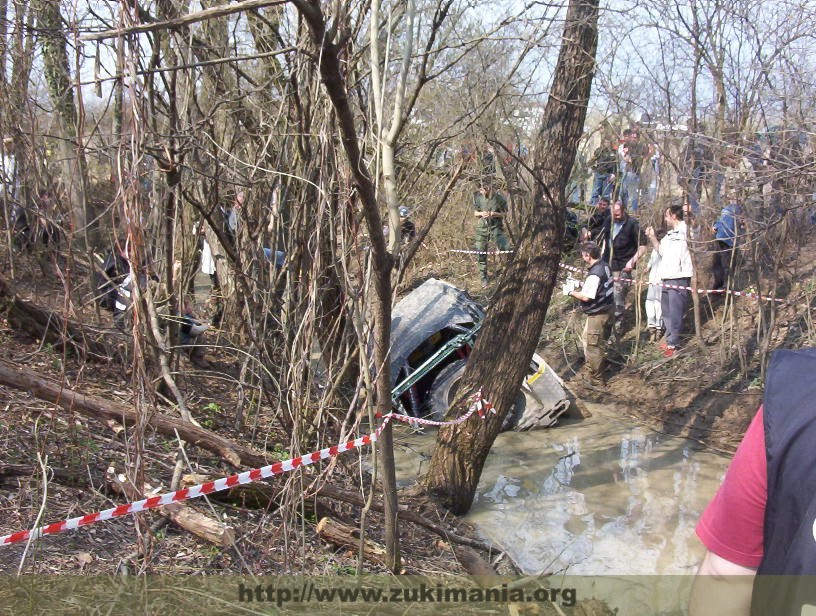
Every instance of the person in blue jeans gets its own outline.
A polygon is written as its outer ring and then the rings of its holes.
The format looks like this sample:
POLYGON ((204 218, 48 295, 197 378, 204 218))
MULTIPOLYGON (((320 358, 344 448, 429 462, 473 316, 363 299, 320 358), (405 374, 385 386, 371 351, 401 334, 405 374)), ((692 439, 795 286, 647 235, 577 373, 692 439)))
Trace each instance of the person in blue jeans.
POLYGON ((737 254, 737 240, 739 223, 738 219, 741 214, 741 207, 735 203, 731 203, 723 207, 718 218, 713 227, 717 248, 715 253, 712 267, 713 279, 713 288, 719 290, 724 289, 732 264, 736 262, 737 254))
POLYGON ((625 129, 623 135, 623 140, 618 150, 620 171, 622 176, 620 186, 620 199, 630 212, 636 213, 638 209, 640 185, 641 180, 640 176, 642 167, 645 159, 648 155, 648 147, 639 140, 639 133, 633 129, 625 129))
POLYGON ((614 140, 609 137, 605 137, 602 143, 595 151, 589 163, 589 165, 593 172, 593 186, 590 201, 590 205, 596 205, 601 197, 610 200, 614 189, 617 169, 617 154, 614 144, 614 140))

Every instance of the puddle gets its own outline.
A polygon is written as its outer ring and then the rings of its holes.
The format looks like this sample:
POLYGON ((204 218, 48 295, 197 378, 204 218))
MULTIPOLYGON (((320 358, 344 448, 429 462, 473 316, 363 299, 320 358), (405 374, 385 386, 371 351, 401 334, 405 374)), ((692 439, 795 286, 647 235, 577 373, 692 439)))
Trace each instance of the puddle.
MULTIPOLYGON (((487 459, 472 509, 464 519, 476 527, 479 533, 504 548, 527 574, 545 571, 565 571, 571 575, 616 575, 693 574, 704 552, 693 531, 699 516, 721 482, 729 460, 719 455, 695 450, 691 441, 662 435, 611 415, 600 406, 590 406, 594 416, 585 420, 568 420, 554 429, 500 435, 487 459)), ((402 430, 395 433, 398 483, 404 485, 412 483, 427 470, 435 433, 411 434, 402 430)))

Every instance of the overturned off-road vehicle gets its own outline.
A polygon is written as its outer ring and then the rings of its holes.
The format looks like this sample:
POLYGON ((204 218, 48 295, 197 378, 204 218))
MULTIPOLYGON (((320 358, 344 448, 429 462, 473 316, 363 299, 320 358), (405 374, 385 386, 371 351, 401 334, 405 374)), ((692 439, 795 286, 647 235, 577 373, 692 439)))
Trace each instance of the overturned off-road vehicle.
MULTIPOLYGON (((486 311, 464 291, 443 281, 431 278, 403 298, 393 309, 391 331, 391 372, 392 396, 395 406, 402 412, 412 416, 441 420, 454 400, 459 381, 464 371, 468 356, 480 329, 486 311)), ((530 367, 515 403, 505 419, 503 430, 525 430, 538 427, 551 427, 569 407, 570 402, 562 381, 538 354, 534 353, 530 361, 530 367)))

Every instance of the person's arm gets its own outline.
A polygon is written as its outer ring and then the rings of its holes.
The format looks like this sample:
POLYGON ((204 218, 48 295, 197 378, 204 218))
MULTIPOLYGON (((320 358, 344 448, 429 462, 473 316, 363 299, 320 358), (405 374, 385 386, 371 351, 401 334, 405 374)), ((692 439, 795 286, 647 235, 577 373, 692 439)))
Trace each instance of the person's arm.
POLYGON ((628 260, 623 269, 624 272, 630 272, 636 267, 639 260, 646 252, 646 245, 639 245, 637 250, 634 256, 628 260))
POLYGON ((595 299, 600 282, 599 276, 594 275, 590 275, 584 282, 580 291, 576 290, 571 291, 568 295, 582 302, 588 302, 595 299))
POLYGON ((718 616, 749 616, 751 609, 751 602, 755 569, 734 563, 708 550, 692 585, 689 602, 688 616, 708 616, 714 614, 718 616))
POLYGON ((705 576, 707 575, 722 576, 743 576, 748 575, 752 576, 756 574, 757 568, 749 567, 735 563, 712 552, 707 550, 702 562, 698 570, 697 575, 705 576))
POLYGON ((648 240, 651 244, 653 249, 662 256, 660 249, 660 244, 657 238, 653 227, 649 226, 646 230, 646 236, 648 240))
POLYGON ((751 423, 729 467, 724 482, 702 516, 695 531, 707 549, 691 591, 689 610, 689 616, 702 616, 710 614, 741 616, 749 614, 754 576, 764 554, 764 518, 767 493, 767 472, 765 454, 764 411, 760 408, 751 423))

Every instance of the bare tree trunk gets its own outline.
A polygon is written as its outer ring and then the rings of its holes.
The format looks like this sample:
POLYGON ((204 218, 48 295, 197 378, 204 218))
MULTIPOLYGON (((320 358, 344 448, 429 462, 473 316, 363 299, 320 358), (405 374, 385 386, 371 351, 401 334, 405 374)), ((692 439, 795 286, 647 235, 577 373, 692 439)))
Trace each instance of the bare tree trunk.
MULTIPOLYGON (((336 31, 341 15, 334 15, 333 26, 329 31, 318 0, 296 0, 294 3, 308 25, 314 45, 318 48, 321 77, 337 117, 343 145, 362 204, 362 211, 369 234, 373 264, 374 294, 372 309, 374 321, 374 359, 376 371, 376 410, 382 414, 387 414, 391 408, 390 362, 389 357, 392 291, 390 277, 392 259, 386 249, 374 184, 359 147, 354 117, 349 102, 339 58, 341 47, 335 41, 336 31)), ((393 571, 399 571, 401 564, 398 528, 398 517, 392 431, 390 423, 383 431, 377 444, 383 488, 386 549, 386 566, 393 571)))
POLYGON ((461 514, 470 508, 486 457, 500 429, 502 421, 516 397, 531 356, 536 348, 556 278, 564 225, 564 192, 576 154, 578 141, 582 133, 595 64, 597 41, 598 0, 571 0, 567 12, 561 49, 541 127, 537 138, 534 168, 537 185, 527 218, 521 225, 521 237, 514 257, 500 281, 498 295, 488 314, 462 380, 459 392, 472 393, 481 388, 486 398, 496 406, 497 416, 488 415, 484 421, 474 418, 460 426, 441 428, 425 485, 454 513, 461 514))
POLYGON ((58 0, 39 0, 38 24, 40 28, 43 51, 44 73, 50 96, 54 105, 61 133, 58 147, 64 167, 64 176, 69 194, 71 206, 71 225, 73 232, 78 234, 75 239, 86 245, 86 218, 85 197, 87 181, 85 177, 85 168, 81 145, 77 140, 77 109, 74 101, 67 52, 67 42, 58 0))
MULTIPOLYGON (((691 90, 691 126, 692 138, 696 139, 698 127, 697 108, 697 84, 702 56, 699 41, 700 31, 696 1, 692 0, 692 17, 694 60, 692 71, 691 90)), ((695 338, 701 340, 702 324, 700 298, 696 292, 691 292, 695 338)), ((699 278, 698 273, 698 266, 697 249, 692 246, 691 251, 693 274, 691 282, 692 287, 696 289, 699 278)), ((692 152, 691 170, 686 171, 692 173, 701 162, 697 160, 697 148, 695 147, 692 152)), ((697 184, 695 197, 701 208, 702 202, 702 178, 697 184)), ((703 237, 695 239, 702 241, 703 237)))

